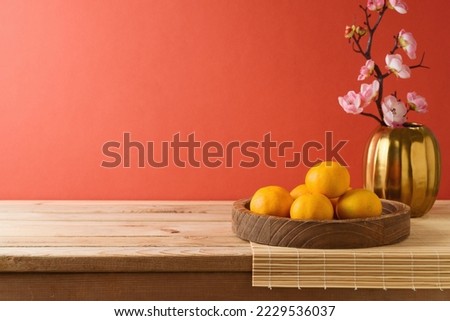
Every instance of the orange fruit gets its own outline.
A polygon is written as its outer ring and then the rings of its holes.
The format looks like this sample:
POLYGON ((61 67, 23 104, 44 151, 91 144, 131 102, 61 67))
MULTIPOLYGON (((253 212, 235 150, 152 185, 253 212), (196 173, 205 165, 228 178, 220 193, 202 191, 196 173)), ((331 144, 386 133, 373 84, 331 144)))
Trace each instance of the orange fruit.
POLYGON ((333 218, 334 210, 330 200, 322 194, 316 193, 310 194, 304 194, 298 197, 292 204, 290 211, 290 216, 292 219, 303 220, 332 220, 333 218))
POLYGON ((336 213, 338 218, 342 219, 363 218, 380 216, 382 213, 382 204, 380 199, 374 192, 364 189, 351 189, 341 196, 338 201, 336 207, 336 213))
MULTIPOLYGON (((336 207, 339 199, 339 197, 334 197, 336 198, 331 198, 330 200, 333 206, 334 210, 334 219, 338 219, 336 211, 336 207)), ((347 191, 351 189, 351 187, 349 187, 347 191)))
POLYGON ((295 199, 304 194, 309 193, 309 191, 306 185, 307 184, 300 184, 290 191, 290 194, 293 199, 295 199))
POLYGON ((331 198, 330 201, 333 207, 334 213, 334 214, 333 218, 337 219, 336 208, 339 197, 335 197, 337 198, 331 198))
POLYGON ((293 201, 293 199, 288 191, 282 187, 278 186, 266 186, 257 190, 253 196, 250 202, 250 210, 257 214, 268 215, 272 215, 284 217, 289 217, 290 208, 293 201))
POLYGON ((305 183, 308 189, 312 193, 319 193, 323 194, 329 198, 332 199, 340 196, 346 192, 350 186, 350 175, 347 168, 334 161, 326 161, 320 163, 315 166, 310 168, 307 173, 305 179, 305 183))

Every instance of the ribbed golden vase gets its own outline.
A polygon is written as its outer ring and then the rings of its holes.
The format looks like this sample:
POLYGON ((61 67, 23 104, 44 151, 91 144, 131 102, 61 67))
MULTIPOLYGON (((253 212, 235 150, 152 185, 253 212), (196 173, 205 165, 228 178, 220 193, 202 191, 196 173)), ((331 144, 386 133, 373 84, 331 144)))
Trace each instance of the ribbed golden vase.
POLYGON ((374 132, 366 148, 364 159, 364 182, 365 188, 372 190, 381 198, 403 202, 411 207, 411 217, 420 217, 429 211, 435 202, 439 188, 441 172, 441 159, 439 146, 436 138, 428 128, 420 124, 412 123, 407 123, 404 127, 396 128, 381 126, 374 132))

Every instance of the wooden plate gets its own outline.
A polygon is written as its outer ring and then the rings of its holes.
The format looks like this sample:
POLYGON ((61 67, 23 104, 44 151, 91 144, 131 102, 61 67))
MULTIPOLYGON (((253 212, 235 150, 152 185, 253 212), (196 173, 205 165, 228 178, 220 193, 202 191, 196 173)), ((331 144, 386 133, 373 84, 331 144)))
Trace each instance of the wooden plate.
POLYGON ((250 198, 234 202, 232 210, 232 228, 234 233, 242 239, 268 245, 303 248, 336 249, 361 248, 387 245, 399 242, 407 238, 410 233, 410 207, 402 203, 388 200, 382 200, 383 212, 381 216, 373 218, 324 221, 306 220, 295 220, 273 216, 255 214, 249 210, 250 198))

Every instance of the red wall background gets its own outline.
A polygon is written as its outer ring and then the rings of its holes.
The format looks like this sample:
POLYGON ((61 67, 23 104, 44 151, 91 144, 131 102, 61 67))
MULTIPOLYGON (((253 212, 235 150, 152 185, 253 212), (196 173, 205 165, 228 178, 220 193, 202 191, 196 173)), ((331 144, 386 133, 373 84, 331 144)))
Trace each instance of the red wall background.
MULTIPOLYGON (((252 169, 240 168, 236 162, 231 168, 222 167, 178 168, 172 164, 166 168, 137 167, 137 154, 132 155, 132 168, 102 168, 101 161, 110 159, 101 154, 104 142, 122 139, 123 132, 130 132, 133 140, 161 142, 170 140, 178 132, 183 140, 192 132, 201 143, 214 140, 224 144, 233 141, 261 140, 269 131, 275 141, 293 141, 298 148, 311 139, 324 143, 325 131, 333 131, 333 140, 349 140, 341 152, 351 171, 353 187, 361 185, 362 159, 365 144, 376 123, 364 117, 345 114, 337 103, 337 97, 359 87, 356 77, 364 60, 353 52, 343 36, 345 25, 362 22, 362 13, 358 7, 364 0, 331 1, 283 0, 133 0, 121 1, 99 0, 1 0, 0 5, 0 199, 233 199, 249 196, 260 185, 277 184, 290 188, 301 182, 307 169, 304 164, 294 168, 271 168, 262 164, 252 169)), ((405 0, 411 8, 406 16, 389 11, 375 40, 378 62, 393 45, 392 36, 402 28, 413 32, 419 44, 418 53, 426 52, 425 62, 431 69, 415 69, 410 80, 390 79, 386 87, 386 92, 415 90, 427 98, 430 111, 426 114, 411 115, 410 119, 428 125, 438 137, 442 151, 443 177, 439 198, 450 199, 450 187, 447 180, 450 148, 448 114, 450 91, 448 87, 450 46, 448 21, 450 5, 446 0, 425 1, 405 0)), ((310 157, 325 157, 320 150, 310 157)))

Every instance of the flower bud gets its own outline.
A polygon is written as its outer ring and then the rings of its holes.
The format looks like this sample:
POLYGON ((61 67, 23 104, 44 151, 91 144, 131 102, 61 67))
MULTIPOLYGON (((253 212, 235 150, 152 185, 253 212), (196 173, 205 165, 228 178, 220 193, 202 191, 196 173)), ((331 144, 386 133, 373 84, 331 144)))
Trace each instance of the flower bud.
POLYGON ((358 26, 357 26, 355 30, 356 33, 360 36, 364 36, 366 34, 367 30, 362 27, 358 26))
POLYGON ((350 26, 346 26, 345 31, 345 38, 349 39, 353 38, 356 28, 356 26, 354 25, 350 26))
POLYGON ((367 30, 360 26, 353 25, 351 26, 346 26, 345 31, 345 38, 350 39, 356 34, 360 36, 364 36, 366 34, 367 30))
POLYGON ((373 11, 381 11, 383 8, 385 4, 385 1, 383 0, 368 0, 367 6, 368 10, 373 11))

